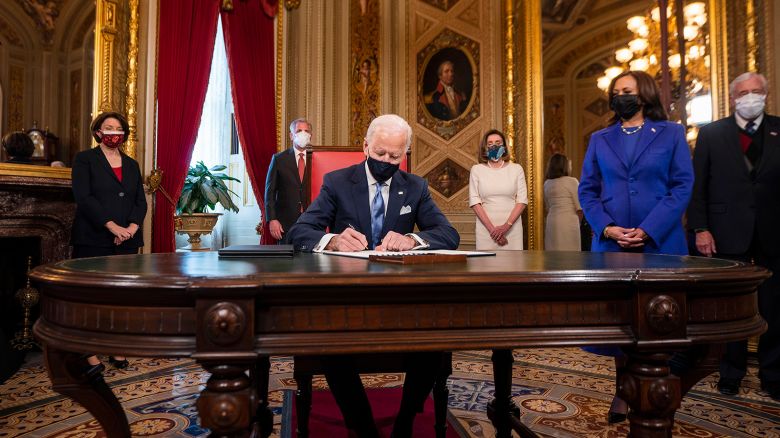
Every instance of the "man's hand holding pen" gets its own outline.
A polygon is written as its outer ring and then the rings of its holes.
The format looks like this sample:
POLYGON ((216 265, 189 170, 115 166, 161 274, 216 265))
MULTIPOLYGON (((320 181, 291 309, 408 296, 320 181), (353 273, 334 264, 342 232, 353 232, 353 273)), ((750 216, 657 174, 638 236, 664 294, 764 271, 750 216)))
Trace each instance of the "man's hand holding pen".
POLYGON ((368 242, 365 235, 356 230, 352 225, 346 228, 339 234, 333 237, 328 244, 325 249, 328 250, 346 252, 354 252, 368 249, 368 242))

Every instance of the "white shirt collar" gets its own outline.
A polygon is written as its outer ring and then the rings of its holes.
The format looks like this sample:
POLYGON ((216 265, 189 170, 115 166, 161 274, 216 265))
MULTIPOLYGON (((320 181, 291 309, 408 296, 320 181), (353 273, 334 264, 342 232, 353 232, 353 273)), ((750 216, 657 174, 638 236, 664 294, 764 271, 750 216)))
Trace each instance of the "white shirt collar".
MULTIPOLYGON (((369 169, 367 163, 367 161, 364 162, 364 167, 366 174, 368 182, 369 187, 371 187, 375 185, 378 181, 374 178, 369 169)), ((386 186, 389 187, 392 179, 392 177, 385 181, 385 182, 382 187, 386 186)))
MULTIPOLYGON (((735 111, 734 115, 735 115, 736 122, 740 129, 745 130, 746 127, 749 122, 749 121, 743 118, 737 113, 735 111)), ((756 119, 752 120, 755 124, 756 128, 760 126, 762 122, 764 117, 764 113, 762 112, 756 119)))

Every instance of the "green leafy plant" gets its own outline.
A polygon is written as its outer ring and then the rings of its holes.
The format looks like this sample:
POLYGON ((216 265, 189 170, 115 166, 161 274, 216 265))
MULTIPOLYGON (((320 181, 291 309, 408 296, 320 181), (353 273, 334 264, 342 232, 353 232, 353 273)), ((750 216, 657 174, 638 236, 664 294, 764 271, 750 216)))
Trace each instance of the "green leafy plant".
POLYGON ((238 212, 239 208, 232 200, 231 195, 239 196, 228 188, 225 181, 241 181, 222 172, 228 167, 224 165, 216 165, 210 169, 200 160, 195 166, 189 169, 177 206, 177 214, 205 213, 207 207, 214 211, 216 204, 220 204, 227 210, 238 212))

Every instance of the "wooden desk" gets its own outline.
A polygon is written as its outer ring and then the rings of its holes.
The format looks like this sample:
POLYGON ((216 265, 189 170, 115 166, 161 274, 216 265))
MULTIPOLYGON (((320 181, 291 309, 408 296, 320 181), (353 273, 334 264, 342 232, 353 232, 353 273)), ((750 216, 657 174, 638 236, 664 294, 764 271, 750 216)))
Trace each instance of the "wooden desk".
POLYGON ((251 433, 270 434, 271 417, 266 403, 269 355, 303 355, 480 349, 494 349, 496 396, 489 414, 501 436, 508 436, 513 425, 523 433, 510 398, 512 348, 556 346, 611 345, 623 347, 629 356, 628 370, 620 379, 620 394, 631 405, 631 436, 648 437, 670 436, 673 417, 686 390, 716 365, 710 345, 747 338, 765 331, 765 324, 758 314, 756 288, 770 274, 762 268, 719 259, 633 254, 522 251, 468 259, 466 264, 394 265, 334 256, 301 254, 292 259, 219 260, 216 253, 133 255, 70 260, 36 268, 31 276, 42 295, 41 315, 34 332, 44 344, 47 367, 55 390, 76 399, 97 418, 110 437, 129 437, 128 424, 120 405, 101 378, 88 380, 81 371, 79 356, 84 353, 162 357, 193 357, 212 375, 197 404, 202 424, 213 431, 213 436, 245 436, 251 433), (700 354, 693 372, 680 379, 670 374, 667 362, 672 352, 691 348, 700 354))

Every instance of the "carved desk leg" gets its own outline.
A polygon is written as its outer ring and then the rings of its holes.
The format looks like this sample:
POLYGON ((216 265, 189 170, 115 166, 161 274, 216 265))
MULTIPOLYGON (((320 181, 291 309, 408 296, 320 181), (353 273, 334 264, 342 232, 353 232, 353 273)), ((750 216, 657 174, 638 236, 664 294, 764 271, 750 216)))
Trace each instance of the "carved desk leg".
POLYGON ((123 408, 109 386, 105 382, 102 375, 102 369, 90 374, 84 374, 87 363, 83 358, 83 354, 59 350, 49 345, 44 346, 44 358, 54 391, 69 397, 81 404, 96 418, 108 437, 131 438, 130 430, 123 408))
POLYGON ((295 398, 297 423, 296 438, 309 438, 309 422, 312 405, 312 383, 313 377, 311 371, 301 372, 295 367, 293 376, 297 386, 295 398))
POLYGON ((198 328, 196 338, 197 352, 192 355, 211 375, 196 404, 202 425, 211 429, 211 437, 254 437, 258 435, 259 425, 256 421, 258 409, 258 388, 267 390, 267 384, 269 366, 267 360, 261 362, 253 350, 254 302, 251 298, 236 298, 224 297, 209 290, 202 290, 203 297, 196 302, 198 328))
POLYGON ((509 418, 513 414, 519 416, 519 408, 516 407, 511 399, 511 390, 513 358, 511 350, 493 350, 492 358, 495 390, 494 399, 488 404, 487 411, 487 415, 496 430, 496 438, 507 438, 511 437, 511 429, 509 418))
POLYGON ((630 422, 630 430, 629 437, 656 438, 671 438, 675 411, 680 405, 681 400, 680 379, 670 373, 668 361, 672 355, 663 353, 647 353, 631 352, 625 373, 621 374, 618 384, 618 393, 629 405, 631 409, 628 418, 630 422))
POLYGON ((256 401, 255 389, 252 387, 250 379, 245 373, 252 365, 202 363, 203 367, 212 374, 198 399, 196 404, 202 424, 211 430, 210 437, 241 438, 254 435, 253 426, 253 418, 255 414, 252 410, 256 401))
POLYGON ((261 438, 267 438, 273 431, 273 414, 269 407, 268 397, 270 366, 270 358, 267 356, 259 356, 256 362, 253 373, 258 400, 255 416, 255 421, 259 428, 261 438))

